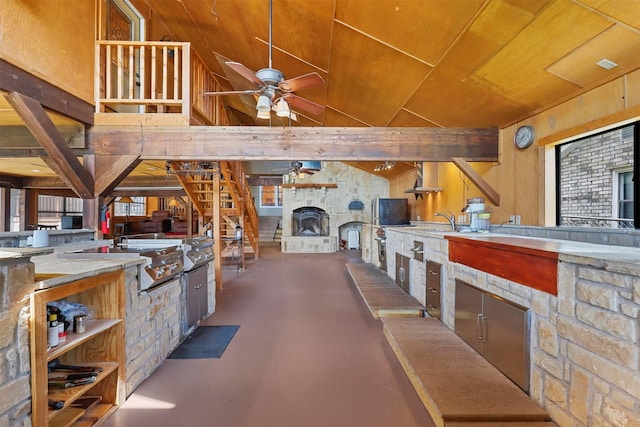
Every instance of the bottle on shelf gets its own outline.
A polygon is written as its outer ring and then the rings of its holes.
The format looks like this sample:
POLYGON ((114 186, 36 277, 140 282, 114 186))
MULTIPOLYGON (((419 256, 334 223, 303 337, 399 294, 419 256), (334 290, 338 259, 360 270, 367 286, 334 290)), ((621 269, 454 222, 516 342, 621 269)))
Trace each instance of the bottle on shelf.
POLYGON ((65 328, 65 320, 63 316, 59 322, 58 320, 58 342, 61 343, 66 341, 66 338, 67 334, 65 328))
POLYGON ((55 348, 59 343, 59 331, 57 319, 57 315, 52 313, 53 314, 49 314, 48 337, 48 345, 55 348))

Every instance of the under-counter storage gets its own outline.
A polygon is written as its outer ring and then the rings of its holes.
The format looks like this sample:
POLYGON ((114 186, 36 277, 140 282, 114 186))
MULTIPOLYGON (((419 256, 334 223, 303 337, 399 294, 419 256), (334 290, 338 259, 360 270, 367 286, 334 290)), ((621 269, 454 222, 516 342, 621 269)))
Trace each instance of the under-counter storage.
POLYGON ((185 280, 187 301, 186 330, 188 330, 195 325, 208 314, 208 302, 207 265, 205 264, 193 270, 184 273, 183 280, 185 280))
POLYGON ((526 392, 529 390, 529 379, 530 363, 529 350, 530 310, 500 297, 477 288, 460 280, 456 280, 455 311, 455 331, 458 335, 526 392))
POLYGON ((396 273, 395 280, 396 284, 402 288, 406 292, 410 295, 410 258, 399 253, 396 253, 396 273))
POLYGON ((440 320, 441 318, 441 274, 442 264, 431 261, 427 261, 426 266, 426 293, 425 298, 426 310, 430 316, 440 320))
POLYGON ((124 401, 123 381, 124 377, 124 270, 117 270, 50 288, 36 291, 31 294, 30 340, 31 344, 32 424, 36 426, 91 426, 99 423, 124 401), (49 349, 47 345, 47 303, 61 300, 84 304, 93 312, 94 320, 88 320, 84 333, 74 333, 72 328, 68 329, 66 340, 49 349), (79 373, 92 367, 96 374, 82 385, 75 385, 68 374, 79 373), (66 364, 69 369, 57 369, 48 372, 49 365, 54 367, 66 364), (58 403, 59 409, 50 408, 49 402, 58 403), (55 382, 64 384, 59 386, 54 387, 55 382))

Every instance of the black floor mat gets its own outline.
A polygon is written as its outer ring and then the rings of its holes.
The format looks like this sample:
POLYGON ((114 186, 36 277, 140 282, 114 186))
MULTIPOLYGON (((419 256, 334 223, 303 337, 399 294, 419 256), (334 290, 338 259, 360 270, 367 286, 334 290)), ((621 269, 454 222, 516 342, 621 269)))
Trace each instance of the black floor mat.
POLYGON ((169 355, 168 359, 189 359, 212 358, 220 358, 237 331, 241 325, 217 325, 215 326, 201 326, 195 329, 193 333, 169 355))

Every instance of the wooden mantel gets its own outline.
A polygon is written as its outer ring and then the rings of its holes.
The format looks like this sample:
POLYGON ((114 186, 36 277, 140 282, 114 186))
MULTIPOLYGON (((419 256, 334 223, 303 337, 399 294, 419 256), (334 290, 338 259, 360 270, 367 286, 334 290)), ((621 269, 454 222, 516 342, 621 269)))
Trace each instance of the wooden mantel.
POLYGON ((333 183, 325 183, 327 184, 319 183, 289 183, 287 184, 282 184, 283 189, 284 188, 314 188, 312 189, 319 188, 337 188, 337 184, 333 183))

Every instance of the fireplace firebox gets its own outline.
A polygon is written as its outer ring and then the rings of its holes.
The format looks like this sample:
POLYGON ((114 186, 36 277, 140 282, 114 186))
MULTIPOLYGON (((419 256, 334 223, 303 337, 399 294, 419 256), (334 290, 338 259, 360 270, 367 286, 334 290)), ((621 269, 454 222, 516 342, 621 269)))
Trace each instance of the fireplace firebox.
POLYGON ((292 214, 292 236, 312 236, 329 236, 329 215, 323 209, 315 207, 300 207, 302 208, 295 209, 292 214))

